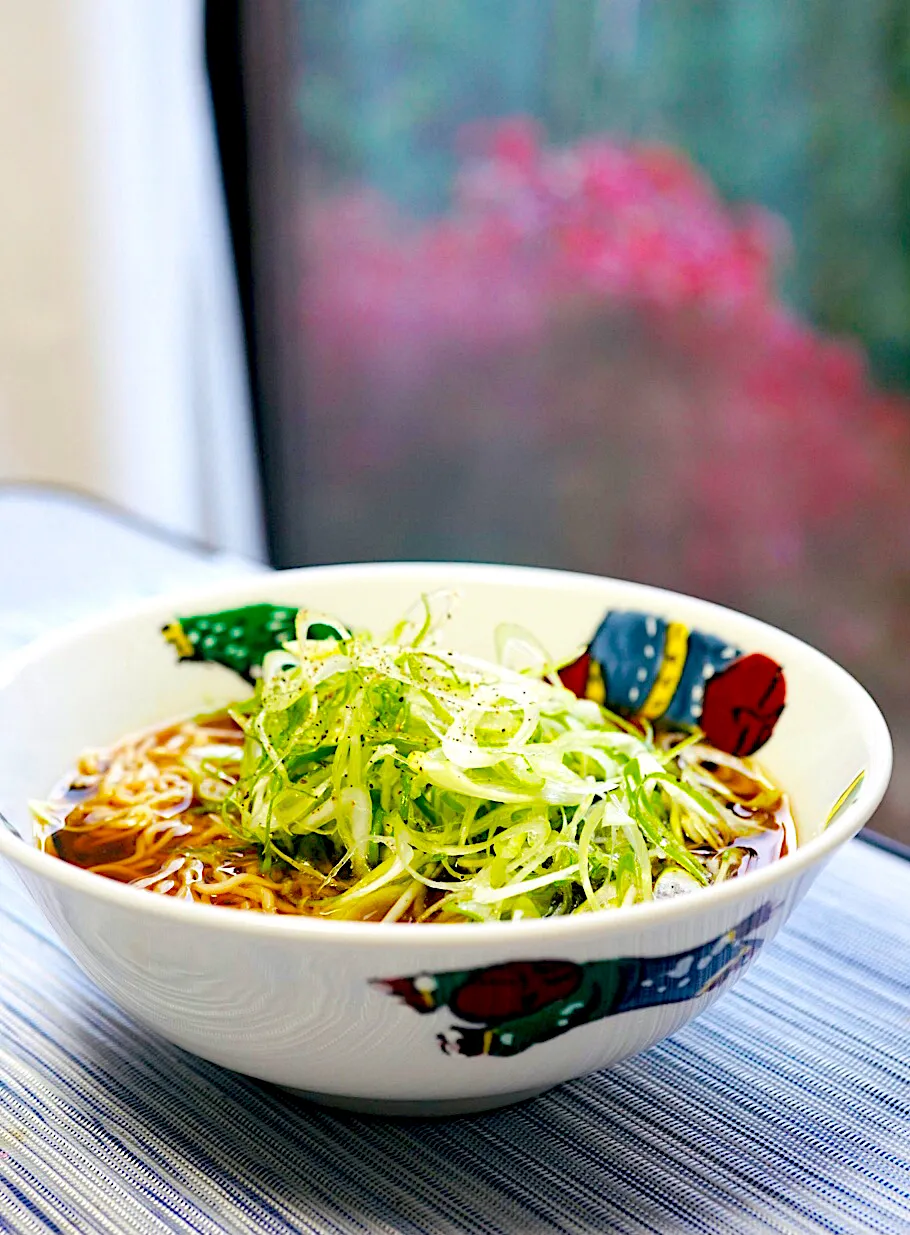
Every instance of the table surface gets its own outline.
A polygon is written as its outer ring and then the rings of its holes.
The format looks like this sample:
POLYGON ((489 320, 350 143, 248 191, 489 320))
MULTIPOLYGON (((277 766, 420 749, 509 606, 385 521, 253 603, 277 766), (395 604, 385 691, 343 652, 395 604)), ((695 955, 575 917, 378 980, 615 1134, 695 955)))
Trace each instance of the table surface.
MULTIPOLYGON (((698 1020, 638 1058, 503 1112, 445 1122, 393 1122, 328 1112, 194 1058, 136 1026, 82 976, 8 870, 0 868, 0 1231, 22 1233, 293 1232, 519 1233, 546 1232, 910 1232, 910 863, 856 840, 833 860, 781 934, 738 985, 698 1020)), ((234 572, 245 564, 160 539, 100 509, 56 495, 0 490, 0 651, 66 619, 182 583, 234 572)))

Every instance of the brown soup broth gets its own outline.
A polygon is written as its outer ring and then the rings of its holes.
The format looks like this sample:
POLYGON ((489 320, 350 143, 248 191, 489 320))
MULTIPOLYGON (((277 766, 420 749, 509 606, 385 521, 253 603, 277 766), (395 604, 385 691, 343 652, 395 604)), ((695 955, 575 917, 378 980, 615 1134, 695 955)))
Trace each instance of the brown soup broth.
MULTIPOLYGON (((225 822, 222 804, 239 778, 244 733, 226 712, 204 718, 173 723, 128 737, 103 752, 86 751, 43 809, 36 842, 46 853, 106 878, 193 902, 286 915, 331 916, 334 899, 353 885, 355 877, 326 863, 272 861, 268 869, 263 868, 258 847, 241 842, 225 822)), ((777 860, 795 846, 795 827, 786 794, 768 803, 768 790, 743 772, 703 757, 699 766, 706 775, 736 797, 730 808, 749 833, 715 847, 693 847, 692 851, 718 864, 730 849, 727 878, 777 860)), ((443 894, 422 884, 403 906, 400 885, 364 895, 352 917, 378 921, 393 911, 395 921, 464 921, 464 917, 442 906, 433 910, 443 894)))

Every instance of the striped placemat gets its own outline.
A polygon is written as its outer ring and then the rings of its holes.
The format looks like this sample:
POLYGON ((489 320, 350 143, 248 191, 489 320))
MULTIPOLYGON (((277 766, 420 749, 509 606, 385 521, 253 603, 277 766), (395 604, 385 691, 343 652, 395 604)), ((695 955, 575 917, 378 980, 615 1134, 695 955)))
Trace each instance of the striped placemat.
POLYGON ((551 1232, 910 1232, 910 864, 856 841, 834 860, 784 931, 732 992, 683 1032, 636 1059, 507 1111, 448 1122, 394 1122, 330 1113, 200 1061, 138 1028, 91 985, 57 943, 9 871, 0 871, 0 1231, 65 1233, 384 1232, 437 1235, 551 1232))

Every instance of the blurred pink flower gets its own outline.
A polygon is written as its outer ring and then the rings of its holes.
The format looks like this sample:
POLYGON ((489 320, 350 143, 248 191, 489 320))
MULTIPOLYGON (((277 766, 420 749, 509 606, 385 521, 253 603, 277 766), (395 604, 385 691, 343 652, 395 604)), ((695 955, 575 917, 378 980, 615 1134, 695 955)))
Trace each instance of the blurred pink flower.
MULTIPOLYGON (((598 433, 634 453, 634 432, 648 441, 648 464, 669 510, 677 493, 687 514, 677 550, 687 577, 706 591, 741 572, 788 573, 805 564, 807 537, 866 508, 907 528, 905 488, 890 459, 910 452, 908 401, 879 395, 870 385, 862 352, 849 342, 826 339, 786 309, 777 289, 778 272, 791 244, 783 221, 759 207, 730 208, 686 156, 668 147, 597 137, 560 149, 548 148, 534 123, 519 117, 465 131, 449 214, 426 223, 410 221, 376 193, 358 192, 304 204, 303 319, 313 379, 333 407, 382 407, 381 417, 354 416, 346 437, 344 467, 447 438, 446 414, 457 416, 451 439, 483 441, 491 430, 486 402, 514 422, 502 431, 550 437, 556 467, 560 440, 575 433, 598 433), (585 340, 593 319, 625 323, 628 355, 610 354, 611 369, 598 368, 600 386, 573 393, 583 376, 573 373, 543 399, 532 389, 539 376, 530 361, 556 334, 569 355, 572 335, 585 340), (662 367, 685 401, 673 414, 643 410, 642 386, 662 367), (586 408, 592 398, 600 400, 600 429, 586 408), (639 414, 652 420, 627 432, 626 420, 639 414)), ((593 364, 590 340, 576 347, 593 364)))

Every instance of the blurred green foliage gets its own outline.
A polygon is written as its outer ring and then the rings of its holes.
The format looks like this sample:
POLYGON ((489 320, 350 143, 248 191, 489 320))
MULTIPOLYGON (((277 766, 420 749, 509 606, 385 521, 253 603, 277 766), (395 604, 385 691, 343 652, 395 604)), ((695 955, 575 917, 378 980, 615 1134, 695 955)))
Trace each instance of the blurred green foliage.
POLYGON ((298 95, 307 170, 328 182, 365 181, 419 215, 444 209, 457 156, 458 130, 473 120, 520 112, 540 113, 543 102, 540 85, 546 73, 546 36, 552 0, 496 0, 468 3, 463 0, 298 0, 303 58, 298 95))
POLYGON ((867 347, 879 378, 910 385, 910 0, 516 0, 297 0, 300 35, 299 112, 302 168, 320 192, 365 181, 417 215, 445 210, 460 130, 471 121, 517 114, 533 115, 556 144, 601 131, 666 142, 688 151, 729 199, 763 203, 786 218, 794 238, 794 254, 786 281, 787 296, 822 329, 854 335, 867 347))

